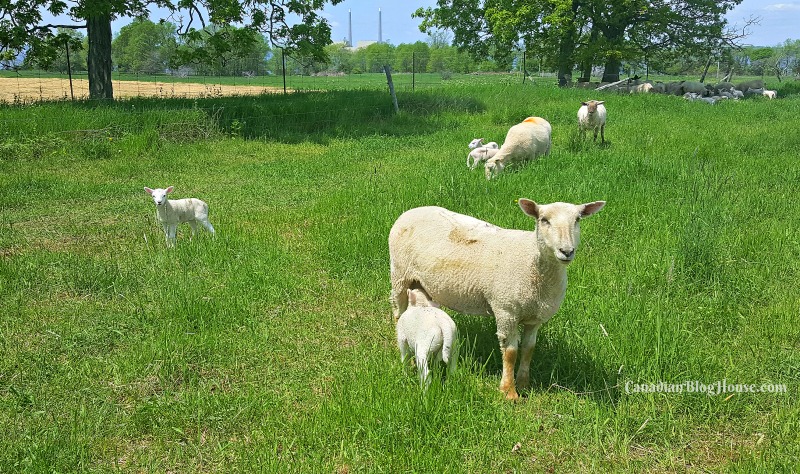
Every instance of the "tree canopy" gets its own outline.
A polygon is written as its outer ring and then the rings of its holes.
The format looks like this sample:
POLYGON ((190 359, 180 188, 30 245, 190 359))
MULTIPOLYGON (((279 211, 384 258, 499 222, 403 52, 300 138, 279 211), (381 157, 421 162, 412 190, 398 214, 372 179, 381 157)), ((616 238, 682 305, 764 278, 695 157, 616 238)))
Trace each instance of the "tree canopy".
POLYGON ((149 6, 153 5, 165 8, 180 16, 177 26, 179 35, 196 45, 194 54, 209 54, 226 50, 225 44, 264 34, 271 44, 284 49, 287 54, 299 54, 316 59, 325 59, 325 45, 330 44, 330 26, 318 12, 327 4, 336 5, 343 0, 250 0, 243 2, 236 0, 28 0, 24 2, 0 0, 0 60, 10 62, 22 52, 35 57, 56 57, 65 39, 56 32, 57 27, 72 29, 86 29, 88 38, 88 67, 91 98, 113 99, 111 76, 112 53, 111 21, 117 17, 146 15, 149 6), (67 15, 76 22, 65 26, 45 23, 42 16, 45 11, 55 16, 67 15), (224 27, 239 26, 236 35, 224 27), (221 28, 208 29, 211 23, 221 28))

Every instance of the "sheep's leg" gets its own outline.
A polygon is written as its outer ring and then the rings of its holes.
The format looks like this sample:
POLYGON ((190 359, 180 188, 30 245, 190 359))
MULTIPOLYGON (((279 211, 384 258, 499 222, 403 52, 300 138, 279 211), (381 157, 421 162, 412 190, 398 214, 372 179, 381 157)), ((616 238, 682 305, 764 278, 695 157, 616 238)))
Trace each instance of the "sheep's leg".
POLYGON ((176 242, 177 224, 177 223, 173 224, 169 224, 165 227, 167 227, 167 240, 168 246, 174 246, 176 242))
POLYGON ((208 231, 212 234, 215 234, 215 230, 208 219, 203 219, 205 220, 200 220, 201 225, 208 231))
POLYGON ((514 369, 517 357, 519 342, 519 333, 517 319, 507 313, 495 311, 495 315, 497 320, 497 331, 503 362, 503 367, 502 376, 500 384, 500 391, 503 392, 508 400, 517 400, 519 397, 515 384, 514 377, 514 369))
POLYGON ((197 233, 197 222, 195 221, 188 221, 189 226, 190 224, 191 230, 191 234, 193 238, 197 233))
POLYGON ((519 390, 527 390, 530 386, 530 379, 529 374, 532 357, 536 343, 538 331, 541 325, 524 325, 520 351, 520 364, 517 371, 516 378, 516 385, 519 390))
POLYGON ((408 296, 407 291, 410 287, 409 283, 402 281, 397 281, 392 277, 391 303, 394 321, 396 324, 402 314, 408 307, 408 296))
POLYGON ((415 356, 416 360, 416 364, 419 372, 419 376, 421 385, 425 388, 430 384, 428 364, 427 353, 418 346, 415 356))
POLYGON ((599 131, 597 127, 595 127, 593 132, 593 136, 594 140, 593 140, 596 144, 596 140, 598 135, 598 131, 599 131))

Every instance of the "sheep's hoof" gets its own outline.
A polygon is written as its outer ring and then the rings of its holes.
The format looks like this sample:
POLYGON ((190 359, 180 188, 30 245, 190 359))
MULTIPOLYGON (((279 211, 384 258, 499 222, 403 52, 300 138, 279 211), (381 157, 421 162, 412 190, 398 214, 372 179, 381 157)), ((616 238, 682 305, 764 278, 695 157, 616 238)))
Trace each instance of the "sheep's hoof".
POLYGON ((512 389, 506 392, 505 391, 505 396, 506 400, 512 401, 516 401, 520 398, 518 393, 517 393, 516 389, 512 388, 512 389))
POLYGON ((516 385, 519 391, 525 391, 530 389, 530 379, 527 377, 518 377, 517 380, 516 385))

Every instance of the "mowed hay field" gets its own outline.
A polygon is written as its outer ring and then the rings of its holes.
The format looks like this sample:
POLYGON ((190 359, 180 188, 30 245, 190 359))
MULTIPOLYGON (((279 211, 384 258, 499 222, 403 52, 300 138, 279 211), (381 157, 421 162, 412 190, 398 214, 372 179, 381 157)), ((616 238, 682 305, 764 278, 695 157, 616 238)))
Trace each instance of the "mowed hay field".
MULTIPOLYGON (((258 95, 267 93, 282 92, 282 89, 265 86, 219 84, 211 82, 207 84, 187 82, 177 82, 118 80, 112 82, 115 98, 146 97, 176 98, 215 97, 237 95, 258 95)), ((16 78, 0 77, 0 102, 11 103, 25 103, 52 100, 65 100, 73 98, 81 100, 88 99, 89 93, 88 79, 73 79, 71 85, 69 79, 57 78, 16 78)))
POLYGON ((465 86, 454 82, 433 92, 399 93, 400 115, 394 115, 386 92, 354 91, 192 100, 130 100, 112 104, 60 103, 0 109, 0 472, 792 472, 800 468, 800 204, 796 188, 800 178, 800 97, 705 104, 673 97, 603 94, 538 85, 465 86), (452 313, 462 342, 458 372, 421 391, 413 368, 401 366, 390 315, 387 234, 396 217, 413 206, 438 205, 506 227, 534 229, 514 201, 521 196, 541 202, 606 200, 605 209, 582 222, 582 241, 570 269, 566 299, 559 312, 541 329, 531 371, 532 389, 517 403, 506 402, 498 389, 501 365, 493 318, 452 313), (466 169, 467 143, 477 137, 501 142, 509 126, 532 114, 546 118, 553 126, 552 154, 487 182, 482 171, 466 169), (151 200, 142 187, 176 186, 173 198, 196 197, 207 201, 216 238, 179 229, 177 248, 167 249, 151 200), (575 130, 579 102, 591 98, 607 101, 606 146, 580 141, 575 130), (663 391, 663 384, 696 384, 680 393, 663 391))

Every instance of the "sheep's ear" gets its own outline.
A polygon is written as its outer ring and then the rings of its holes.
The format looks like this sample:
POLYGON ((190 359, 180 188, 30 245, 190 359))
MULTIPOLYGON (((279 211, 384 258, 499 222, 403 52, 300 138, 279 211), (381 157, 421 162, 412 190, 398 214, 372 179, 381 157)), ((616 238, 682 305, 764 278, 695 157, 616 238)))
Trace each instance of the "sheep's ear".
POLYGON ((539 210, 538 206, 534 201, 524 198, 518 199, 518 204, 521 209, 525 214, 534 218, 538 220, 539 214, 539 210))
POLYGON ((173 192, 174 188, 173 186, 169 186, 166 190, 167 195, 168 194, 173 192))
POLYGON ((582 101, 582 105, 584 106, 588 106, 588 103, 584 101, 583 103, 582 101))
POLYGON ((591 215, 599 211, 603 208, 606 203, 605 201, 595 201, 597 202, 587 203, 582 205, 581 216, 586 217, 591 215))
POLYGON ((597 105, 604 104, 604 101, 597 101, 596 103, 597 105))
POLYGON ((152 195, 153 190, 151 188, 145 187, 144 188, 145 192, 146 192, 151 195, 152 195))

